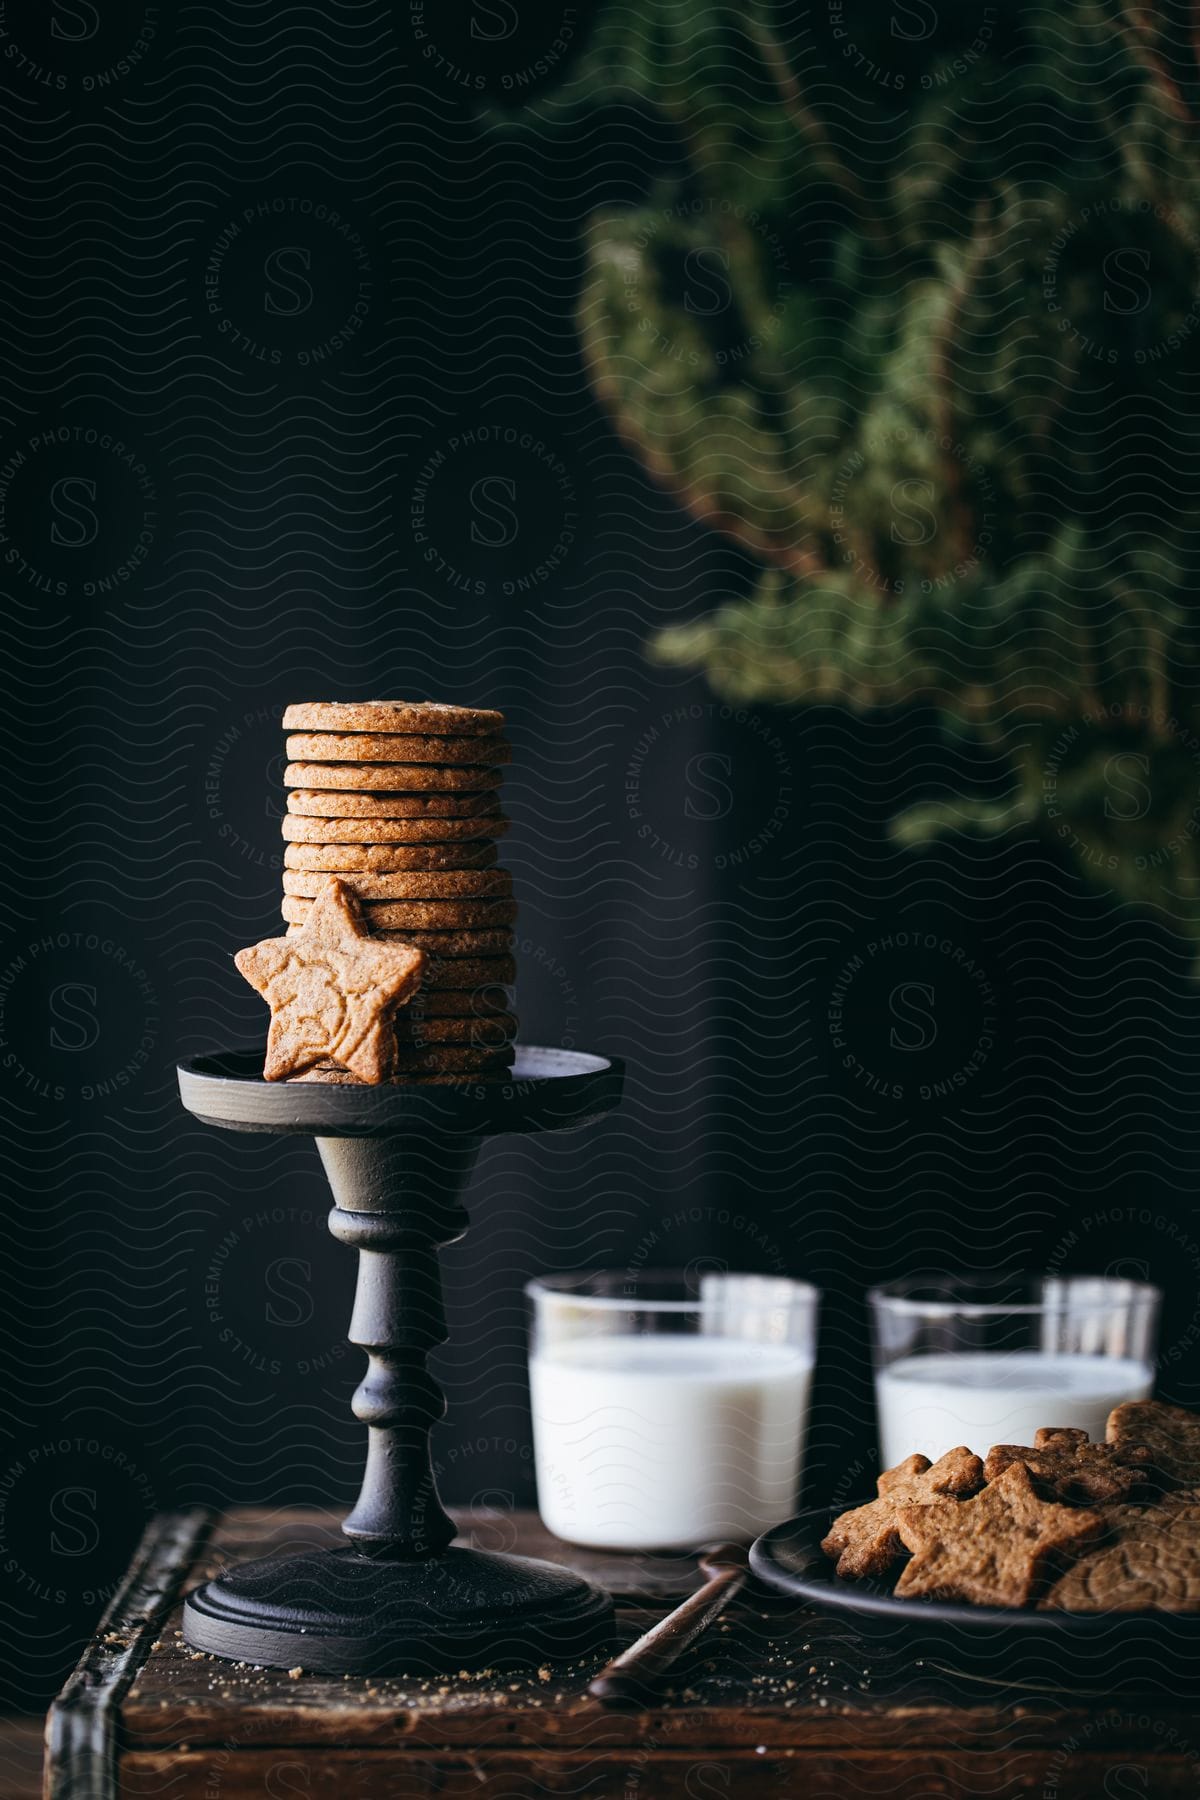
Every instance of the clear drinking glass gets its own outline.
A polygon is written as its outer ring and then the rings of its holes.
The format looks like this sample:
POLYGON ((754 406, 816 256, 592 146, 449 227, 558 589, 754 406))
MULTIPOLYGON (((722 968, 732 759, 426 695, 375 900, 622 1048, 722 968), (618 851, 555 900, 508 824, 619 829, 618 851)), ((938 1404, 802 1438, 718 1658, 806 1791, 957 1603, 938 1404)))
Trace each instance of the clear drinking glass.
POLYGON ((603 1548, 650 1549, 683 1548, 718 1539, 748 1541, 795 1511, 811 1387, 819 1295, 807 1284, 772 1275, 648 1271, 553 1276, 531 1282, 530 1380, 539 1512, 548 1529, 570 1542, 603 1548))
POLYGON ((1039 1426, 1084 1428, 1092 1439, 1103 1440, 1108 1412, 1119 1403, 1151 1396, 1162 1293, 1150 1284, 1106 1277, 1022 1274, 951 1277, 891 1283, 870 1291, 881 1467, 890 1467, 916 1451, 934 1459, 961 1443, 982 1455, 995 1443, 1028 1443, 1039 1426))

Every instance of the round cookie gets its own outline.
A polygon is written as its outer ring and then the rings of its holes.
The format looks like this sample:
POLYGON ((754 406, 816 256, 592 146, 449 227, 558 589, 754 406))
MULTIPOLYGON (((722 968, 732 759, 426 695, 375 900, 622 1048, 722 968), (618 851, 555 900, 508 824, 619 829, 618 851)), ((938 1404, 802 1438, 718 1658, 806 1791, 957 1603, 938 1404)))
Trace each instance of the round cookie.
MULTIPOLYGON (((511 1061, 472 1071, 434 1074, 422 1073, 404 1073, 388 1077, 382 1085, 404 1086, 417 1085, 473 1086, 509 1082, 512 1078, 511 1061)), ((366 1085, 347 1072, 331 1065, 319 1065, 303 1074, 288 1079, 330 1085, 366 1085)))
POLYGON ((474 958, 464 955, 440 961, 436 953, 430 952, 416 1000, 421 1005, 443 993, 467 993, 511 986, 516 980, 516 961, 511 955, 502 953, 483 954, 474 958))
POLYGON ((378 700, 353 703, 322 702, 292 703, 284 712, 282 723, 285 730, 407 733, 441 735, 487 735, 502 729, 505 722, 503 712, 432 702, 378 700))
POLYGON ((286 754, 290 760, 304 762, 371 762, 409 764, 436 764, 444 766, 486 764, 501 765, 511 762, 511 748, 506 739, 498 737, 421 737, 373 733, 296 733, 286 737, 286 754))
MULTIPOLYGON (((513 985, 517 974, 516 960, 511 956, 512 934, 505 931, 452 933, 378 933, 411 943, 426 950, 428 961, 413 1005, 421 1006, 459 995, 472 1000, 478 995, 488 996, 513 985), (471 947, 476 939, 485 940, 475 950, 471 947)), ((300 928, 289 925, 287 936, 293 936, 300 928)))
POLYGON ((453 794, 395 793, 373 793, 323 789, 317 790, 294 789, 288 793, 288 814, 305 816, 325 821, 341 818, 367 820, 374 818, 414 822, 489 820, 500 817, 500 798, 492 791, 453 794))
MULTIPOLYGON (((511 953, 514 941, 511 929, 466 929, 461 931, 384 930, 375 932, 375 936, 402 940, 424 950, 431 959, 499 957, 511 953)), ((438 984, 427 977, 427 984, 432 986, 438 984)))
POLYGON ((288 762, 283 779, 286 786, 309 789, 418 791, 423 792, 466 792, 496 789, 504 778, 499 768, 472 765, 456 767, 427 764, 288 762))
POLYGON ((503 835, 509 828, 509 820, 498 815, 483 819, 371 819, 298 817, 288 814, 282 820, 282 834, 286 842, 314 846, 341 845, 399 845, 434 847, 438 845, 484 843, 503 835))
MULTIPOLYGON (((424 985, 430 987, 441 985, 468 986, 463 980, 446 981, 439 965, 442 959, 447 959, 445 966, 449 969, 454 958, 511 960, 513 933, 507 928, 485 929, 468 928, 461 930, 381 930, 373 932, 374 936, 395 939, 423 949, 436 965, 425 973, 424 985)), ((311 902, 288 897, 283 905, 303 908, 309 906, 311 902)), ((300 928, 298 924, 291 924, 288 935, 300 928)))
MULTIPOLYGON (((510 1068, 514 1055, 513 1046, 507 1045, 495 1050, 481 1050, 459 1045, 433 1045, 423 1049, 408 1049, 396 1051, 389 1074, 382 1080, 402 1080, 411 1075, 428 1075, 480 1071, 494 1072, 510 1068)), ((366 1085, 340 1066, 329 1062, 319 1064, 292 1079, 324 1082, 328 1084, 366 1085)))
MULTIPOLYGON (((408 931, 455 933, 511 926, 518 909, 514 901, 481 899, 473 901, 423 900, 365 902, 362 909, 368 926, 373 932, 398 932, 407 935, 408 931)), ((290 923, 303 924, 313 903, 313 898, 286 894, 281 907, 284 918, 290 923)), ((296 877, 285 872, 285 882, 296 877)))
POLYGON ((492 1049, 455 1045, 432 1045, 427 1048, 397 1050, 391 1060, 391 1072, 396 1075, 408 1072, 423 1073, 442 1073, 479 1069, 491 1069, 512 1063, 514 1053, 511 1044, 492 1049))
MULTIPOLYGON (((506 869, 474 870, 375 872, 371 871, 344 871, 345 885, 363 901, 443 901, 451 903, 447 926, 458 926, 476 922, 470 918, 458 916, 462 905, 473 904, 488 898, 507 899, 512 895, 512 876, 506 869)), ((284 893, 294 896, 314 898, 322 891, 328 872, 286 869, 283 876, 284 893)), ((414 917, 413 924, 430 926, 433 922, 414 917)))
POLYGON ((364 871, 381 872, 463 870, 487 868, 495 864, 498 852, 494 844, 486 840, 469 840, 459 844, 432 843, 415 845, 362 843, 288 843, 284 860, 286 869, 342 873, 364 871))
POLYGON ((393 1085, 442 1085, 474 1088, 481 1085, 507 1083, 513 1081, 512 1066, 506 1065, 496 1070, 460 1074, 412 1075, 394 1078, 393 1085))
POLYGON ((501 1049, 515 1038, 518 1027, 517 1017, 511 1013, 496 1013, 486 1017, 434 1017, 412 1018, 403 1008, 396 1018, 397 1042, 402 1048, 415 1048, 444 1043, 457 1043, 483 1050, 501 1049))
POLYGON ((510 984, 483 981, 464 989, 430 989, 423 986, 405 1008, 403 1016, 416 1020, 449 1017, 472 1017, 485 1018, 510 1011, 512 1003, 510 984))

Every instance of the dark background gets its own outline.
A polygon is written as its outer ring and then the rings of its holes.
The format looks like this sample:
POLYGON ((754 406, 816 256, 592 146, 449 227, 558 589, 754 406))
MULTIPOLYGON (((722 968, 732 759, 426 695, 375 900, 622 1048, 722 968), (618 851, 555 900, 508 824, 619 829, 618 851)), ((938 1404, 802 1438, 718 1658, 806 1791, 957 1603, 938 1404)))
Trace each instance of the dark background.
POLYGON ((873 1279, 958 1265, 1119 1270, 1166 1285, 1161 1392, 1195 1403, 1200 1261, 1194 1207, 1197 998, 1187 945, 1085 882, 1057 850, 1016 838, 911 855, 886 835, 898 806, 963 786, 962 750, 940 743, 927 717, 723 709, 701 684, 645 660, 651 632, 746 587, 747 565, 650 485, 591 397, 576 346, 582 227, 596 206, 636 199, 676 152, 628 108, 573 128, 554 120, 555 33, 586 39, 585 9, 528 9, 501 43, 472 40, 465 5, 109 5, 33 0, 0 7, 3 108, 0 564, 7 609, 4 735, 9 876, 0 894, 0 1102, 8 1195, 0 1539, 11 1705, 30 1709, 58 1686, 152 1511, 204 1501, 349 1503, 362 1441, 347 1407, 360 1359, 344 1346, 354 1260, 326 1234, 327 1192, 310 1145, 208 1131, 179 1110, 175 1058, 261 1032, 261 1004, 232 969, 231 951, 278 928, 283 705, 296 698, 433 697, 504 708, 514 744, 505 853, 521 898, 519 1006, 529 1040, 616 1051, 631 1062, 623 1111, 584 1135, 490 1145, 471 1193, 472 1233, 444 1257, 453 1340, 436 1361, 451 1404, 436 1447, 448 1498, 531 1502, 521 1285, 545 1269, 700 1264, 803 1274, 826 1295, 809 1479, 817 1495, 873 1442, 863 1292, 873 1279))

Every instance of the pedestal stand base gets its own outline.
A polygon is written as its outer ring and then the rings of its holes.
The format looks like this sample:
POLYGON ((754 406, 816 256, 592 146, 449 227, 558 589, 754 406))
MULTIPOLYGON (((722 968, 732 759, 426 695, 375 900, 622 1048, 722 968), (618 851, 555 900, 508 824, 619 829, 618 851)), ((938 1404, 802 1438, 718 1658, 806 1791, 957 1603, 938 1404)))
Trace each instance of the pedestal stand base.
POLYGON ((303 1552, 245 1563, 204 1584, 190 1595, 184 1608, 184 1638, 195 1649, 249 1664, 333 1674, 443 1674, 465 1669, 528 1667, 573 1660, 592 1653, 610 1653, 615 1643, 613 1606, 609 1597, 574 1573, 541 1561, 456 1547, 422 1560, 393 1561, 372 1557, 350 1547, 303 1552))

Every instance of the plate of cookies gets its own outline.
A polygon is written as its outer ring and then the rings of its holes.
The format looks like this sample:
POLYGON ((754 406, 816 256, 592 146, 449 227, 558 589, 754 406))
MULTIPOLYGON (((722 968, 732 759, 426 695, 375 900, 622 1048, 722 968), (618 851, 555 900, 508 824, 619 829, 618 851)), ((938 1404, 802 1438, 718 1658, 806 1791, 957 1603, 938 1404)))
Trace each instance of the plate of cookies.
POLYGON ((1032 1445, 996 1444, 983 1458, 960 1446, 935 1461, 914 1454, 878 1477, 876 1496, 848 1508, 818 1508, 767 1532, 751 1549, 751 1568, 766 1585, 852 1623, 860 1635, 963 1665, 989 1665, 1013 1678, 1030 1659, 1059 1676, 1087 1673, 1099 1679, 1200 1679, 1200 1415, 1166 1403, 1139 1400, 1117 1406, 1108 1417, 1105 1442, 1093 1442, 1080 1430, 1051 1427, 1036 1431, 1032 1445))

